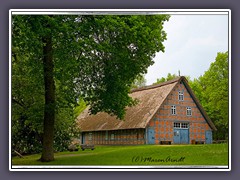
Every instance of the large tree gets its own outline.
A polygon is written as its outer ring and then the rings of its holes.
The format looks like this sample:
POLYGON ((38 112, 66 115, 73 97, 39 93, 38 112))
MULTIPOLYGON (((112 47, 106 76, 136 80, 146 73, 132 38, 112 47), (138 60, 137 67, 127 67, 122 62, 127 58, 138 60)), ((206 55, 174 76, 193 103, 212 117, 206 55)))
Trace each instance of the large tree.
POLYGON ((166 38, 166 34, 163 29, 163 23, 169 19, 169 15, 127 15, 123 16, 111 15, 67 15, 14 15, 12 23, 12 46, 18 49, 17 55, 28 57, 32 62, 29 68, 36 67, 40 69, 35 76, 39 76, 39 82, 34 82, 39 86, 44 86, 43 131, 43 148, 41 161, 50 161, 54 160, 53 148, 54 128, 56 113, 61 107, 75 105, 79 96, 91 107, 90 112, 94 114, 98 112, 103 111, 122 119, 125 113, 125 108, 134 104, 134 100, 128 96, 131 86, 134 80, 140 74, 146 73, 148 67, 153 64, 152 60, 156 52, 165 50, 162 43, 166 38))
MULTIPOLYGON (((24 154, 34 153, 38 153, 42 151, 42 140, 43 128, 44 106, 45 102, 44 97, 44 83, 42 63, 39 59, 36 59, 29 55, 20 56, 21 52, 19 48, 12 48, 12 118, 12 149, 24 154)), ((80 99, 76 108, 72 105, 68 105, 65 99, 58 82, 56 84, 56 97, 57 101, 55 122, 54 147, 54 151, 62 151, 67 149, 72 137, 76 136, 78 132, 74 125, 76 116, 85 108, 85 103, 80 99), (73 114, 73 108, 75 112, 73 114)))

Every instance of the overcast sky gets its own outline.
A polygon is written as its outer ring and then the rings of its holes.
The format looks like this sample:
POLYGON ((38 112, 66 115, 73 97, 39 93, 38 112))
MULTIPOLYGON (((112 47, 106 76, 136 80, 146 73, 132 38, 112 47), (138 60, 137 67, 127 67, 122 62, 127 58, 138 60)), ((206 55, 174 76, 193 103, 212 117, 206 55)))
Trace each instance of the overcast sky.
POLYGON ((214 62, 218 52, 224 52, 228 51, 228 15, 171 15, 170 21, 164 23, 164 29, 167 33, 167 39, 164 43, 165 47, 165 53, 157 53, 154 59, 154 64, 148 68, 148 72, 145 76, 147 81, 146 85, 150 85, 155 82, 156 82, 157 78, 166 77, 168 73, 174 74, 178 75, 178 71, 179 69, 182 75, 187 75, 191 77, 191 79, 196 78, 203 74, 209 68, 211 63, 214 62))

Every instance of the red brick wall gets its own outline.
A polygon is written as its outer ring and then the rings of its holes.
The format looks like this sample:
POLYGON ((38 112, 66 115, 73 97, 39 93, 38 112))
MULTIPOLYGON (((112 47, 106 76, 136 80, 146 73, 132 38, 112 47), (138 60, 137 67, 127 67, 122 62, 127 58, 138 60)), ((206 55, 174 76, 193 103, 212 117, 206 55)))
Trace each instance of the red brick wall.
POLYGON ((190 141, 188 142, 191 142, 191 140, 201 141, 205 141, 205 131, 207 130, 211 130, 211 129, 200 112, 184 85, 185 84, 178 84, 171 93, 160 108, 153 119, 150 121, 149 125, 150 127, 154 127, 155 131, 155 142, 157 145, 161 141, 172 141, 173 144, 174 126, 174 122, 178 121, 183 122, 188 122, 189 124, 189 137, 190 141), (180 91, 184 91, 184 100, 179 102, 178 97, 178 92, 180 91), (176 106, 176 115, 171 115, 171 108, 172 104, 176 106), (191 116, 187 116, 186 111, 187 106, 192 108, 192 114, 191 116))
POLYGON ((145 144, 145 130, 143 129, 130 129, 126 130, 121 130, 107 131, 107 135, 106 136, 106 131, 102 131, 88 132, 83 133, 84 138, 85 140, 85 144, 105 145, 117 145, 141 144, 145 144))

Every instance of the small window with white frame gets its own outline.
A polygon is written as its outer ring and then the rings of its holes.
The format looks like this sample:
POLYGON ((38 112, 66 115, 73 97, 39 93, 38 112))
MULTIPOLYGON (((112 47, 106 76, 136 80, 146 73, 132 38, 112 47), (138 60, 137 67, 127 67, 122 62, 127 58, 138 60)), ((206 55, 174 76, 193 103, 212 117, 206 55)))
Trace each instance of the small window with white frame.
POLYGON ((189 127, 189 123, 181 123, 181 128, 188 128, 189 127))
POLYGON ((176 115, 176 107, 177 106, 173 105, 171 107, 171 115, 176 115))
POLYGON ((174 128, 180 128, 180 123, 176 122, 174 122, 174 128))
POLYGON ((188 116, 192 116, 192 108, 191 107, 187 107, 186 110, 187 117, 188 116))
POLYGON ((183 101, 184 99, 184 92, 183 91, 179 91, 178 94, 178 99, 179 101, 183 101))

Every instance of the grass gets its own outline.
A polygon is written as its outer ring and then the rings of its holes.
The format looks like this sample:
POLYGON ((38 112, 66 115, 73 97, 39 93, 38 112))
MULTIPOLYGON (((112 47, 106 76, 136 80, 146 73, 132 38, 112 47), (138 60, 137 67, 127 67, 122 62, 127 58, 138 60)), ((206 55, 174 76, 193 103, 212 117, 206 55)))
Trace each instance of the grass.
POLYGON ((228 144, 210 144, 208 145, 150 145, 128 146, 96 146, 95 150, 90 150, 70 152, 63 152, 55 153, 55 160, 51 162, 43 163, 38 161, 41 155, 40 154, 25 156, 23 157, 25 158, 15 157, 12 158, 12 165, 228 165, 228 144))

